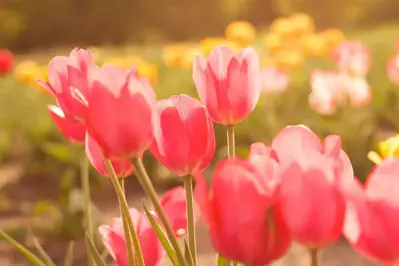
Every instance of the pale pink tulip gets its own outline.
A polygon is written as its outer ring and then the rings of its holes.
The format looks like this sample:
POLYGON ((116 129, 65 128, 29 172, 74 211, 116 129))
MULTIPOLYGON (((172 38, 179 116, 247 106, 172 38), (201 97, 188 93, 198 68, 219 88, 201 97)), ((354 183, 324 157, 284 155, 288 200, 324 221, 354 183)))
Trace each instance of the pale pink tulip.
POLYGON ((288 88, 290 80, 290 76, 286 73, 274 67, 266 67, 261 70, 262 90, 265 93, 276 93, 285 91, 288 88))
POLYGON ((193 72, 193 78, 199 97, 206 107, 210 115, 214 122, 224 125, 233 125, 238 123, 250 114, 254 109, 259 99, 261 88, 261 82, 258 56, 252 48, 247 48, 242 50, 236 54, 231 48, 224 46, 216 46, 211 52, 208 58, 198 54, 194 61, 193 72))
POLYGON ((370 52, 366 45, 360 41, 347 40, 343 42, 334 49, 332 57, 337 66, 339 70, 346 73, 350 73, 351 75, 363 77, 367 74, 371 66, 371 57, 370 52))
POLYGON ((395 55, 388 61, 387 66, 386 72, 388 77, 391 81, 392 82, 396 84, 399 84, 399 52, 395 55))
POLYGON ((371 90, 367 81, 362 77, 357 77, 349 76, 350 75, 346 76, 344 82, 349 100, 350 104, 355 107, 361 107, 370 104, 371 100, 371 90))

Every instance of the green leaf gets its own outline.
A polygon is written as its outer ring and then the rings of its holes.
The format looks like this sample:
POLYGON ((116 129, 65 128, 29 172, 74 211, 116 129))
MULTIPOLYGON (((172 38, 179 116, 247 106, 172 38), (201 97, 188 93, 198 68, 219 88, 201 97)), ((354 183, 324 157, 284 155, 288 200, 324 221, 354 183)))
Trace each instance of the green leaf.
POLYGON ((36 237, 34 235, 31 229, 29 227, 28 232, 29 230, 29 234, 32 240, 33 244, 37 250, 47 266, 55 266, 55 264, 50 257, 43 248, 40 244, 36 237))
POLYGON ((4 231, 1 228, 0 230, 0 234, 4 239, 21 253, 27 259, 36 266, 46 266, 44 262, 40 260, 37 256, 26 248, 21 244, 15 240, 4 231))
POLYGON ((229 261, 224 258, 218 254, 216 256, 216 265, 219 266, 227 266, 229 265, 229 261))
POLYGON ((144 210, 148 218, 162 245, 171 261, 172 261, 173 265, 179 265, 177 258, 177 256, 168 239, 161 227, 155 219, 148 207, 145 201, 146 200, 143 200, 143 204, 144 210))
POLYGON ((186 259, 189 263, 189 265, 195 265, 194 262, 192 254, 186 239, 184 239, 184 243, 185 247, 184 254, 186 259))
POLYGON ((74 241, 70 241, 68 246, 67 253, 64 260, 64 266, 72 266, 74 254, 73 251, 74 253, 74 247, 75 243, 74 241))
POLYGON ((95 261, 97 266, 106 266, 106 264, 101 256, 99 252, 95 246, 93 242, 87 234, 86 235, 86 243, 88 250, 92 256, 94 260, 95 261))

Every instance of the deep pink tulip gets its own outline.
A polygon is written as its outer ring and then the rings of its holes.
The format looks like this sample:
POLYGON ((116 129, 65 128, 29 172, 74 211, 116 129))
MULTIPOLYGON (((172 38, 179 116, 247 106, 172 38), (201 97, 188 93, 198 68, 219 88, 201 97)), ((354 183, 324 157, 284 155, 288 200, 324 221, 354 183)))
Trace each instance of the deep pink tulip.
MULTIPOLYGON (((187 222, 186 205, 185 192, 184 187, 180 186, 170 190, 164 194, 160 200, 162 206, 169 221, 171 225, 174 230, 177 237, 184 237, 187 232, 187 222)), ((196 224, 198 217, 198 213, 195 207, 194 212, 195 216, 193 217, 196 224)))
POLYGON ((86 96, 75 94, 86 106, 85 122, 89 133, 99 145, 105 157, 111 159, 138 157, 149 147, 153 139, 153 124, 156 131, 159 126, 156 114, 156 96, 148 80, 143 77, 138 77, 135 69, 127 70, 113 66, 106 66, 94 72, 92 86, 86 96))
POLYGON ((205 105, 214 122, 224 125, 233 125, 238 123, 250 114, 254 109, 260 96, 261 86, 259 63, 258 57, 255 51, 251 48, 247 48, 242 50, 236 55, 231 48, 223 46, 216 46, 211 52, 208 58, 198 55, 195 59, 193 69, 193 78, 199 96, 201 100, 205 105))
POLYGON ((94 60, 90 52, 85 50, 76 48, 77 49, 72 50, 69 57, 63 56, 57 56, 50 61, 49 68, 49 82, 38 80, 37 82, 55 96, 58 104, 66 116, 75 119, 80 122, 83 122, 84 110, 84 106, 73 97, 74 91, 79 91, 79 94, 86 96, 91 82, 92 73, 97 67, 94 62, 94 60))
POLYGON ((391 81, 392 82, 396 84, 399 84, 399 50, 397 54, 396 54, 388 61, 387 66, 386 72, 388 77, 391 81))
MULTIPOLYGON (((164 251, 162 246, 158 239, 156 234, 152 227, 150 222, 145 214, 140 212, 133 208, 130 210, 130 214, 137 232, 143 255, 145 266, 155 266, 160 263, 164 256, 164 251)), ((122 218, 118 216, 118 218, 113 219, 110 225, 101 225, 99 228, 99 232, 102 237, 102 241, 112 257, 116 262, 118 266, 129 266, 124 232, 122 218)))
POLYGON ((334 49, 332 57, 340 71, 346 72, 356 76, 365 76, 369 70, 371 66, 371 57, 370 52, 366 45, 360 41, 348 41, 343 42, 334 49))
POLYGON ((170 171, 180 176, 191 175, 208 167, 215 153, 215 141, 213 123, 204 106, 198 101, 186 95, 173 96, 168 99, 160 100, 157 107, 160 123, 160 128, 154 129, 154 139, 150 148, 151 152, 157 160, 164 164, 170 171))
MULTIPOLYGON (((261 171, 269 168, 257 163, 261 158, 251 158, 252 162, 237 158, 227 159, 218 164, 212 176, 212 185, 209 192, 205 178, 201 173, 196 176, 197 184, 195 190, 195 196, 201 213, 209 230, 214 249, 227 259, 241 262, 247 265, 265 265, 281 257, 287 250, 291 242, 289 235, 281 217, 274 207, 277 197, 268 182, 276 178, 269 176, 265 178, 266 174, 273 174, 272 166, 269 170, 261 171)), ((265 161, 273 161, 273 158, 264 158, 265 161)), ((259 152, 256 156, 261 156, 259 152)))
POLYGON ((53 105, 49 105, 48 108, 51 117, 59 131, 63 134, 65 138, 74 143, 83 144, 85 140, 86 129, 85 125, 65 116, 64 112, 57 106, 53 105))
POLYGON ((277 93, 285 91, 288 88, 290 80, 290 76, 286 73, 274 67, 269 67, 261 69, 262 91, 264 93, 277 93))
MULTIPOLYGON (((344 230, 344 234, 355 250, 369 258, 381 262, 392 263, 399 260, 399 226, 399 181, 398 177, 399 169, 399 160, 394 159, 384 161, 372 171, 367 179, 365 186, 359 185, 350 187, 347 192, 347 210, 344 230)), ((386 264, 390 266, 396 264, 386 264)))
POLYGON ((7 74, 12 71, 12 70, 14 63, 14 57, 12 53, 8 50, 2 49, 0 49, 0 75, 7 74))
MULTIPOLYGON (((87 156, 89 160, 95 169, 102 175, 107 176, 111 176, 105 164, 101 149, 92 137, 88 134, 86 134, 85 148, 87 156)), ((116 173, 119 178, 124 178, 130 175, 134 172, 134 167, 131 161, 126 159, 114 159, 110 161, 116 173)))

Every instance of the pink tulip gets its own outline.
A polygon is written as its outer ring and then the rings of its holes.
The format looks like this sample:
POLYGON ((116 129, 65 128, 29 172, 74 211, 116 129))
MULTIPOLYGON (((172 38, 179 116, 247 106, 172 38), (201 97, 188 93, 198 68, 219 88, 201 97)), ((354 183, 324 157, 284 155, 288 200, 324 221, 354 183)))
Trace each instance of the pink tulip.
POLYGON ((180 176, 191 175, 198 171, 202 171, 210 164, 215 152, 215 141, 213 124, 204 106, 198 101, 186 95, 173 96, 168 99, 160 100, 158 104, 158 111, 160 123, 160 128, 154 129, 154 139, 150 148, 151 152, 157 160, 164 164, 170 171, 180 176))
POLYGON ((392 82, 396 84, 399 84, 399 52, 395 55, 388 61, 387 66, 386 72, 388 77, 391 81, 392 82))
POLYGON ((63 56, 57 56, 50 61, 49 68, 49 82, 38 80, 37 82, 55 96, 58 104, 66 116, 75 119, 80 122, 83 122, 84 110, 82 104, 73 97, 73 91, 78 90, 80 95, 86 96, 91 82, 92 73, 97 67, 92 56, 89 51, 75 48, 77 49, 72 50, 69 57, 63 56))
POLYGON ((86 129, 85 125, 82 124, 70 118, 66 117, 62 109, 57 106, 53 105, 49 105, 48 108, 51 117, 59 131, 63 134, 65 138, 72 142, 80 144, 83 144, 85 139, 86 129))
POLYGON ((123 158, 140 157, 144 151, 149 147, 153 139, 153 124, 156 131, 159 126, 155 115, 156 107, 156 96, 148 80, 142 77, 137 77, 137 72, 133 69, 127 70, 113 66, 106 66, 93 74, 93 82, 89 92, 85 97, 76 92, 76 96, 86 105, 86 111, 85 120, 89 134, 92 136, 99 145, 105 158, 114 159, 123 158))
POLYGON ((367 257, 382 262, 389 263, 386 265, 396 265, 394 264, 388 264, 399 260, 399 226, 399 181, 398 177, 399 169, 399 160, 385 160, 371 172, 364 187, 359 184, 353 185, 347 189, 347 207, 344 234, 355 250, 367 257))
POLYGON ((221 46, 216 46, 211 52, 208 58, 198 54, 194 61, 193 72, 193 78, 200 98, 207 108, 210 115, 214 122, 224 125, 233 125, 238 123, 250 114, 254 109, 260 96, 261 86, 260 74, 258 57, 255 51, 251 48, 242 49, 237 55, 229 47, 221 46))
POLYGON ((276 93, 285 91, 288 88, 290 80, 290 76, 286 73, 281 71, 278 69, 274 67, 272 67, 262 68, 261 73, 262 85, 262 89, 264 93, 276 93))
MULTIPOLYGON (((164 251, 162 246, 146 215, 133 208, 129 211, 134 224, 140 243, 145 265, 148 266, 154 266, 159 265, 164 256, 164 251)), ((102 240, 109 253, 116 262, 118 266, 129 266, 125 238, 123 227, 122 217, 113 219, 110 225, 101 225, 99 228, 99 232, 102 237, 102 240)))
POLYGON ((334 49, 332 57, 336 64, 339 70, 343 72, 349 73, 356 76, 365 76, 369 70, 371 66, 371 57, 370 52, 363 42, 357 41, 344 41, 334 49))
MULTIPOLYGON (((201 213, 209 230, 213 247, 220 254, 227 259, 241 262, 247 265, 265 265, 281 257, 287 250, 291 243, 289 235, 281 217, 274 207, 277 199, 274 192, 268 182, 276 178, 266 175, 275 173, 271 166, 263 168, 261 164, 256 163, 261 159, 252 158, 252 163, 238 158, 223 160, 218 164, 213 174, 211 190, 209 192, 205 177, 201 174, 196 175, 197 184, 195 194, 196 199, 201 213)), ((272 158, 264 158, 264 161, 275 160, 272 158)), ((253 156, 260 156, 259 153, 253 156)))
MULTIPOLYGON (((162 206, 171 225, 174 230, 177 237, 184 237, 187 232, 187 221, 186 206, 185 191, 183 187, 179 186, 170 190, 163 195, 160 201, 162 206)), ((194 220, 196 224, 198 217, 198 213, 195 209, 195 213, 194 220)))
POLYGON ((369 104, 371 100, 371 90, 369 86, 367 81, 362 77, 356 77, 346 76, 345 80, 343 81, 346 87, 346 89, 349 99, 351 105, 355 107, 361 107, 369 104))
POLYGON ((0 50, 0 75, 7 74, 12 71, 12 70, 14 63, 14 58, 13 54, 9 50, 1 49, 0 50))
MULTIPOLYGON (((86 134, 86 138, 85 145, 86 153, 89 160, 95 169, 102 175, 107 176, 111 176, 105 164, 103 155, 100 148, 93 138, 88 134, 86 134)), ((111 161, 114 170, 119 178, 124 178, 130 175, 134 172, 134 168, 132 162, 126 159, 115 159, 111 161)))

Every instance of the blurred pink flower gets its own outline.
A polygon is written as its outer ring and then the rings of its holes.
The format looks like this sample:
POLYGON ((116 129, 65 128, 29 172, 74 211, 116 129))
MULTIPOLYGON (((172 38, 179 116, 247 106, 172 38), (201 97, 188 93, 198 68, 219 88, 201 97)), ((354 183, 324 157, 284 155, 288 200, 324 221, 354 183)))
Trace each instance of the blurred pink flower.
POLYGON ((369 70, 371 66, 371 57, 370 52, 366 45, 360 41, 347 40, 343 42, 334 49, 332 54, 332 58, 337 65, 338 69, 343 72, 356 76, 365 76, 369 70))
POLYGON ((357 77, 346 75, 344 75, 342 80, 344 83, 344 87, 346 88, 346 92, 349 99, 349 103, 353 106, 355 107, 359 107, 364 106, 369 104, 371 100, 371 90, 367 81, 364 77, 357 77))
POLYGON ((395 55, 388 61, 387 66, 386 72, 388 77, 391 81, 392 82, 396 84, 399 84, 399 50, 396 55, 395 55))
POLYGON ((262 69, 261 70, 262 91, 265 93, 282 92, 286 90, 288 88, 290 80, 290 76, 286 73, 274 67, 267 67, 262 69))

